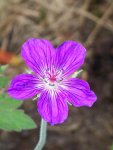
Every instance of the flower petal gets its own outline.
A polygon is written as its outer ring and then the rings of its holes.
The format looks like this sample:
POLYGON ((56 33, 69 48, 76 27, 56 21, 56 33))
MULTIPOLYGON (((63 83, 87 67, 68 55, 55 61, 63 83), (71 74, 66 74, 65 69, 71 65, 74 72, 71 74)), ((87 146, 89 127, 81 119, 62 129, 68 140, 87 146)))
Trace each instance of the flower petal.
POLYGON ((37 80, 36 76, 29 74, 21 74, 17 76, 12 80, 9 90, 8 88, 8 90, 9 96, 10 94, 12 98, 13 96, 13 98, 21 100, 31 98, 40 92, 42 88, 39 83, 38 78, 37 80))
POLYGON ((94 92, 90 90, 89 84, 86 82, 82 80, 75 78, 77 79, 73 78, 70 78, 69 80, 64 83, 65 84, 63 92, 65 93, 68 99, 69 103, 73 104, 76 107, 86 106, 91 107, 96 100, 97 98, 94 92))
POLYGON ((37 103, 38 111, 42 118, 48 122, 52 125, 59 124, 63 122, 65 122, 63 121, 67 118, 68 114, 68 108, 67 103, 64 98, 64 96, 58 93, 55 93, 53 90, 53 93, 49 93, 48 91, 44 91, 41 95, 37 103))
POLYGON ((49 66, 53 63, 52 62, 54 55, 55 51, 53 47, 49 41, 48 40, 44 40, 33 38, 28 39, 25 43, 24 43, 22 47, 22 51, 21 54, 26 63, 32 70, 41 75, 41 72, 46 68, 51 67, 49 66))
POLYGON ((85 57, 86 53, 86 51, 84 47, 79 43, 72 41, 67 41, 63 43, 56 49, 56 57, 55 61, 57 68, 65 70, 64 71, 64 75, 68 76, 75 72, 75 70, 77 70, 84 62, 85 57))

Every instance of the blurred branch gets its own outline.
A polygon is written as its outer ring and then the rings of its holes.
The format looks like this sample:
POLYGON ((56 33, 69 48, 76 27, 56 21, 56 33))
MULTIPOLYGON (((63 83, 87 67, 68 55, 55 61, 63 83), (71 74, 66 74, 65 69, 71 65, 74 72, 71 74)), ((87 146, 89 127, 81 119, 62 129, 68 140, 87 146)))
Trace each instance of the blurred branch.
POLYGON ((112 12, 113 10, 113 3, 109 6, 108 10, 106 10, 103 16, 98 22, 96 26, 88 37, 85 43, 85 44, 87 47, 90 46, 90 45, 94 40, 101 27, 101 25, 105 24, 105 20, 108 19, 108 18, 112 12))
POLYGON ((14 5, 16 6, 9 6, 9 10, 13 12, 14 13, 21 15, 28 16, 36 17, 36 19, 39 15, 39 11, 38 13, 37 10, 31 10, 28 8, 26 8, 22 6, 23 7, 18 6, 14 5))
MULTIPOLYGON (((81 9, 75 9, 77 10, 73 10, 78 14, 79 13, 81 15, 93 21, 94 21, 97 25, 98 23, 100 20, 101 19, 97 17, 89 12, 86 11, 81 9)), ((103 23, 103 22, 104 21, 100 22, 100 25, 104 27, 113 32, 113 26, 112 21, 107 20, 109 21, 103 23)))
POLYGON ((40 0, 37 0, 39 1, 35 0, 36 3, 39 4, 45 8, 53 12, 54 13, 59 13, 59 11, 58 7, 56 7, 53 5, 52 5, 46 1, 42 0, 44 1, 40 0))
MULTIPOLYGON (((83 7, 81 9, 83 12, 88 10, 89 6, 90 6, 91 0, 85 0, 84 3, 83 7)), ((85 16, 83 15, 82 14, 79 21, 81 26, 82 26, 85 20, 85 16)))

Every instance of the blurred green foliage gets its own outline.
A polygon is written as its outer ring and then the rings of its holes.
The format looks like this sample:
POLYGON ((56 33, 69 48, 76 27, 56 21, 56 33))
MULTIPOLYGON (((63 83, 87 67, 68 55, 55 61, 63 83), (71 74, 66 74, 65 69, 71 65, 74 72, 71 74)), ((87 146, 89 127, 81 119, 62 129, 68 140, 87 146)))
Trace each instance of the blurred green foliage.
POLYGON ((111 150, 113 150, 113 143, 110 149, 111 150))
POLYGON ((0 77, 0 88, 4 88, 7 84, 9 80, 7 77, 2 77, 4 76, 0 77))

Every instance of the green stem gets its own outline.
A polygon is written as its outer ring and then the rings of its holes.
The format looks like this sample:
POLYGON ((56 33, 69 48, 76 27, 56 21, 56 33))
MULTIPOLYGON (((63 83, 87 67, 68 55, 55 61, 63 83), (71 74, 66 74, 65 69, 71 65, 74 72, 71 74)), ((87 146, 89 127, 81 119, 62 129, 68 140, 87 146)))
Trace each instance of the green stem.
POLYGON ((40 134, 39 141, 34 150, 42 150, 43 146, 44 147, 46 140, 47 124, 47 122, 42 119, 41 120, 40 134))

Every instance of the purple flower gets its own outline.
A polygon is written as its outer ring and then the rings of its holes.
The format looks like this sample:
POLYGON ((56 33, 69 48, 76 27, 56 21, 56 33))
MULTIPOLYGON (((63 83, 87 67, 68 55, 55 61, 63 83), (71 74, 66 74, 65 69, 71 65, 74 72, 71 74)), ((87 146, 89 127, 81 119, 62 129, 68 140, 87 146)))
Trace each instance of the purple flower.
POLYGON ((35 74, 22 74, 15 77, 11 83, 10 87, 8 90, 8 92, 13 98, 21 100, 31 98, 36 95, 40 94, 40 96, 37 102, 37 107, 38 111, 42 118, 48 122, 52 125, 62 123, 67 118, 68 114, 68 102, 75 106, 76 107, 86 106, 91 107, 96 100, 97 98, 93 91, 91 91, 88 83, 84 81, 77 78, 72 78, 71 76, 84 62, 86 51, 84 47, 79 43, 72 41, 67 41, 63 43, 58 47, 55 49, 49 41, 40 39, 30 38, 23 45, 21 54, 23 58, 28 66, 34 73, 35 74))

